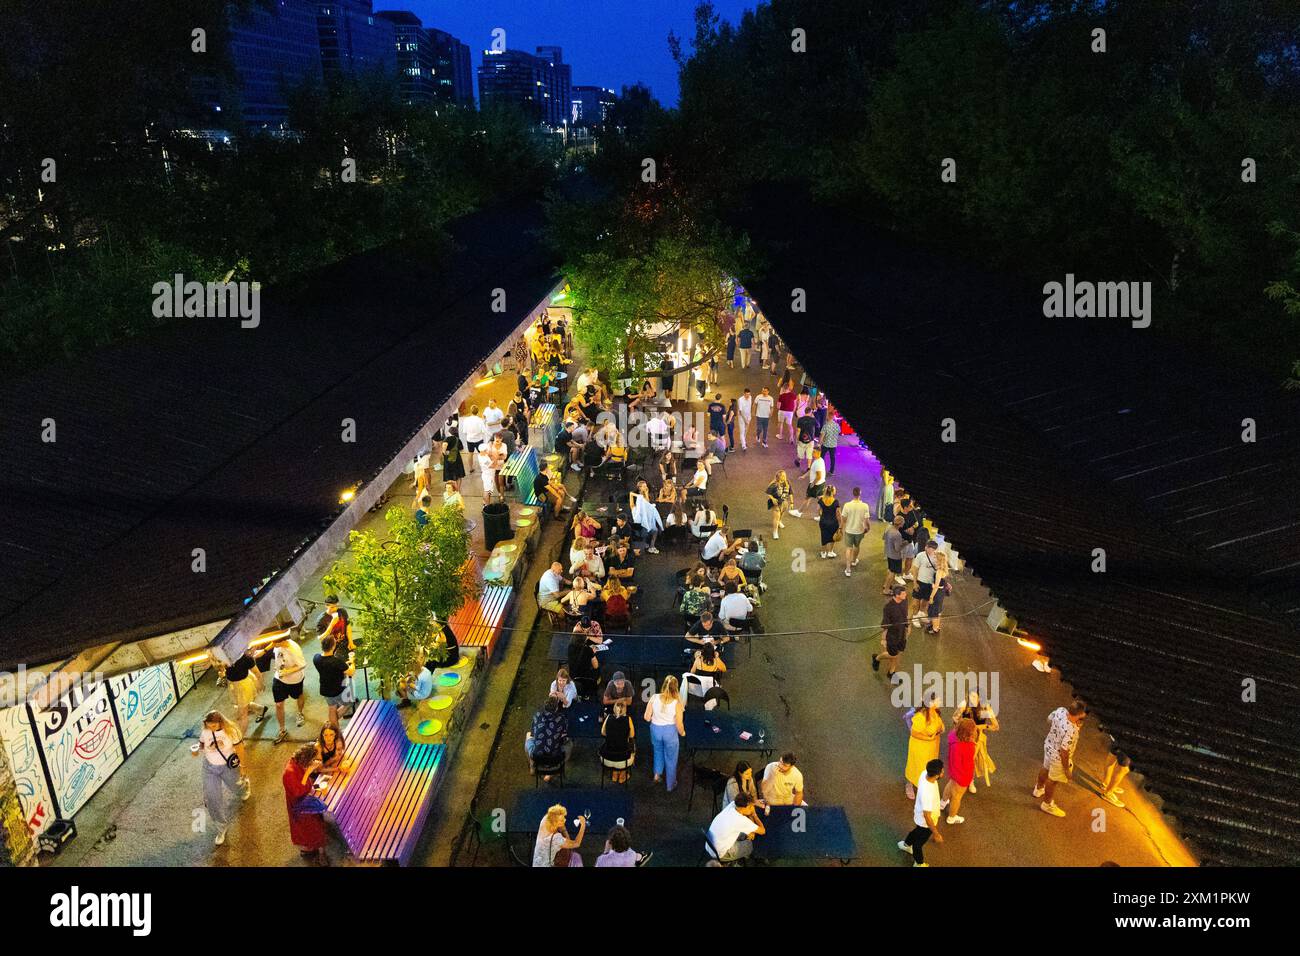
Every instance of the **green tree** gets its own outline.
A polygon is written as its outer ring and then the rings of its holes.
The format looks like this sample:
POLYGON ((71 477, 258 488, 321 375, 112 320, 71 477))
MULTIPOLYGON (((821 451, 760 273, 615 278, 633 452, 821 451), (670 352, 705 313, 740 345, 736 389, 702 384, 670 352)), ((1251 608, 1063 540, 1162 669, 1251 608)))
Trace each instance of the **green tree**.
POLYGON ((323 578, 327 589, 346 596, 346 601, 358 609, 357 620, 367 666, 373 668, 385 689, 392 691, 400 679, 421 667, 434 643, 435 620, 445 623, 462 605, 478 596, 482 584, 472 562, 469 536, 462 511, 448 508, 430 512, 427 524, 419 525, 405 508, 393 507, 385 515, 390 537, 382 541, 371 531, 351 531, 349 565, 338 564, 323 578))

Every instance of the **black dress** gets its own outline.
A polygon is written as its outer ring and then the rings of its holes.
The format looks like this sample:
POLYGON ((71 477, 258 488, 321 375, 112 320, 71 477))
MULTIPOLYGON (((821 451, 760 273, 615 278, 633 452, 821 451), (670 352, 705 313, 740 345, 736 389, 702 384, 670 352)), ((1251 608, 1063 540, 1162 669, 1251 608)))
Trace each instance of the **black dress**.
POLYGON ((840 526, 838 515, 839 502, 836 498, 832 503, 828 505, 819 500, 821 507, 821 513, 819 517, 819 526, 821 534, 821 545, 825 547, 833 543, 835 534, 840 526))
POLYGON ((446 442, 446 449, 442 458, 443 470, 443 482, 463 479, 466 475, 463 458, 463 446, 458 436, 449 436, 446 442))
POLYGON ((604 723, 605 735, 599 750, 599 755, 606 764, 614 769, 624 769, 635 751, 634 725, 630 715, 626 715, 621 718, 608 717, 604 723))

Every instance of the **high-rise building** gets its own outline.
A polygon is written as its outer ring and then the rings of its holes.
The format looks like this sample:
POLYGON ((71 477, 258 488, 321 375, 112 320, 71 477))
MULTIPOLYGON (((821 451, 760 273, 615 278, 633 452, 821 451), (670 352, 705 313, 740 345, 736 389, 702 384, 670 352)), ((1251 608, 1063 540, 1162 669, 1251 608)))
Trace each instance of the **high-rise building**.
POLYGON ((396 76, 397 52, 395 28, 392 22, 375 16, 371 0, 319 0, 317 18, 321 64, 325 75, 355 74, 377 71, 396 76))
POLYGON ((396 61, 402 95, 407 102, 429 102, 437 95, 435 89, 438 79, 435 62, 435 50, 429 31, 425 29, 420 19, 409 11, 393 10, 376 12, 375 16, 392 24, 395 32, 396 61))
POLYGON ((548 125, 557 128, 571 124, 571 105, 572 67, 564 63, 562 49, 558 46, 538 46, 535 54, 549 65, 549 86, 546 99, 550 100, 547 105, 548 125))
POLYGON ((212 73, 196 77, 192 88, 203 115, 195 117, 197 127, 233 129, 233 116, 240 116, 245 126, 251 129, 283 130, 288 120, 288 91, 303 82, 318 81, 321 76, 321 58, 317 18, 318 0, 275 0, 271 3, 228 6, 229 45, 233 83, 212 73))
POLYGON ((570 121, 574 127, 593 127, 603 125, 617 102, 617 94, 612 90, 596 86, 576 85, 572 87, 570 121))
POLYGON ((479 92, 481 105, 485 107, 495 103, 513 103, 522 107, 541 124, 558 129, 570 122, 571 94, 570 67, 562 63, 562 53, 559 47, 544 47, 545 55, 535 55, 516 50, 484 51, 483 61, 479 68, 479 92))
POLYGON ((474 101, 473 78, 471 55, 468 45, 444 31, 430 28, 428 32, 434 53, 436 80, 436 95, 441 98, 472 107, 474 101))

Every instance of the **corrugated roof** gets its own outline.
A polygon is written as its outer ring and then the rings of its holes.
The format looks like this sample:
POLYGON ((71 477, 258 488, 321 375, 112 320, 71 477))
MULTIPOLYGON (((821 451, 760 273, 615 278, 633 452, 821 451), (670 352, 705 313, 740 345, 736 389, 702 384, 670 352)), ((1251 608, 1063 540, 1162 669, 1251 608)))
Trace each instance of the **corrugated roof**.
MULTIPOLYGON (((746 285, 783 338, 1008 611, 1041 640, 1046 652, 1135 762, 1207 863, 1293 863, 1300 859, 1300 813, 1294 801, 1300 766, 1293 716, 1300 711, 1300 644, 1294 624, 1300 604, 1300 495, 1300 396, 1183 352, 1151 329, 1134 329, 1122 318, 1100 323, 1043 318, 1041 284, 1065 276, 1046 276, 1032 287, 947 262, 864 223, 795 202, 762 202, 750 229, 767 261, 766 275, 746 285), (794 288, 806 290, 807 314, 790 312, 794 288), (1091 573, 1093 548, 1106 549, 1107 572, 1091 573), (1257 421, 1258 441, 1241 442, 1243 418, 1257 421), (955 420, 957 442, 941 441, 942 421, 955 420), (1257 702, 1243 702, 1243 681, 1257 683, 1257 702)), ((1156 293, 1155 325, 1165 319, 1156 293)))
POLYGON ((537 245, 540 207, 531 205, 477 213, 454 228, 457 250, 432 266, 413 250, 387 250, 354 258, 324 271, 299 287, 263 291, 259 328, 243 330, 235 319, 184 319, 155 337, 131 342, 9 382, 0 391, 0 445, 7 454, 0 486, 4 519, 0 537, 0 667, 54 660, 109 639, 133 639, 230 616, 264 575, 284 567, 302 542, 312 539, 338 514, 340 490, 380 470, 555 283, 554 261, 537 245), (57 442, 41 442, 41 421, 49 417, 57 423, 57 442), (344 417, 357 421, 355 443, 340 441, 344 417), (507 312, 490 311, 495 288, 506 289, 507 312), (191 571, 193 548, 206 550, 206 573, 191 571))

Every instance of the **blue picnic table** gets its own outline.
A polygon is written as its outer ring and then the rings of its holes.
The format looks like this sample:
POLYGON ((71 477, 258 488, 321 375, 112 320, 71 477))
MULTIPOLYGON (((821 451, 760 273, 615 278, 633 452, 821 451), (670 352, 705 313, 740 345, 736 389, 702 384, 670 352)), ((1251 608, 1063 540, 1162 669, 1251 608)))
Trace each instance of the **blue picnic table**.
POLYGON ((773 860, 837 860, 845 864, 857 857, 857 847, 844 808, 840 806, 816 806, 808 807, 774 806, 762 820, 767 832, 756 839, 753 856, 758 859, 773 860))
MULTIPOLYGON (((674 637, 619 634, 606 635, 611 647, 597 653, 604 675, 617 670, 634 673, 640 676, 650 676, 665 672, 680 673, 690 668, 696 646, 674 637)), ((549 659, 558 662, 567 661, 568 646, 573 634, 569 632, 554 632, 549 649, 549 659)), ((735 642, 729 642, 721 647, 721 657, 728 667, 732 666, 735 642)))
POLYGON ((632 827, 634 805, 632 796, 624 789, 591 789, 562 788, 558 789, 533 789, 521 791, 517 794, 506 822, 510 834, 536 834, 543 818, 550 807, 559 803, 567 809, 567 825, 572 836, 574 830, 573 820, 588 810, 592 814, 588 822, 588 840, 601 840, 622 818, 624 826, 632 827))
POLYGON ((700 709, 686 709, 683 722, 686 734, 682 744, 689 754, 698 751, 729 752, 745 752, 766 755, 771 753, 775 746, 769 717, 758 713, 717 709, 711 711, 700 709))

